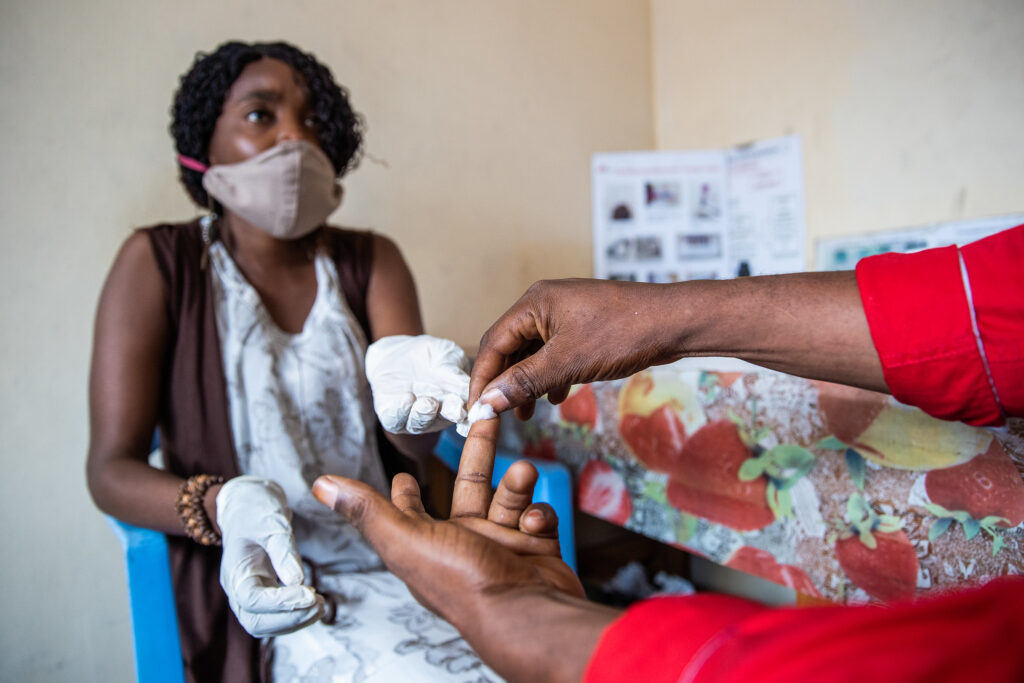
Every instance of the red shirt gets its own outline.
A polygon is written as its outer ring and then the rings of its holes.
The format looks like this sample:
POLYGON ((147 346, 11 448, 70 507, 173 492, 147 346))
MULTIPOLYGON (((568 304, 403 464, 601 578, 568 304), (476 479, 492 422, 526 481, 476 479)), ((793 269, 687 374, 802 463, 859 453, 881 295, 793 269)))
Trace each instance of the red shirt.
MULTIPOLYGON (((588 683, 631 681, 701 683, 715 681, 846 681, 862 683, 925 681, 1024 682, 1024 577, 1006 577, 982 587, 901 605, 773 609, 735 597, 711 594, 651 599, 633 606, 603 633, 584 675, 588 683)), ((857 264, 857 280, 868 322, 890 391, 901 402, 916 406, 937 417, 981 425, 1001 425, 1007 416, 1024 416, 1024 224, 960 248, 953 246, 909 254, 886 254, 864 259, 857 264)))

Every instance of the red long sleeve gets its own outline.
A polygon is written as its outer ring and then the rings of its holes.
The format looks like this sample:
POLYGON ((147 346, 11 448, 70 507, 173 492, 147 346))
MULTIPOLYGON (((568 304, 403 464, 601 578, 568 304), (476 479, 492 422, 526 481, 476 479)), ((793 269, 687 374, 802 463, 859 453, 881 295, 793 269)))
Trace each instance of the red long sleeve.
POLYGON ((747 600, 719 594, 705 593, 691 596, 653 598, 634 605, 624 615, 605 630, 584 674, 584 683, 618 683, 626 681, 642 681, 646 683, 675 683, 688 663, 697 659, 699 654, 715 641, 716 634, 728 632, 745 618, 769 609, 747 600))
POLYGON ((710 594, 649 600, 634 606, 604 632, 585 673, 585 683, 608 683, 626 681, 689 683, 828 681, 876 681, 967 683, 1011 683, 1024 679, 1024 577, 1004 577, 981 587, 915 602, 882 606, 789 608, 771 609, 732 597, 710 594))
POLYGON ((914 405, 936 417, 981 425, 1001 425, 1007 416, 1024 415, 1024 226, 1018 226, 960 248, 953 246, 908 254, 885 254, 861 260, 857 266, 857 280, 871 332, 890 391, 901 402, 914 405))

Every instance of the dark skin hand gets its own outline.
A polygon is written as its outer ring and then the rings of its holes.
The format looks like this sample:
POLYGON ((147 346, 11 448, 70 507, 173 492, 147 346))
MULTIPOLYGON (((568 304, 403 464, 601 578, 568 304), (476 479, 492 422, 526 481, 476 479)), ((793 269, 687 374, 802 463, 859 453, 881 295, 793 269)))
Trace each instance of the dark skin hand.
POLYGON ((463 452, 454 490, 451 519, 435 520, 425 513, 415 479, 405 474, 394 478, 390 501, 362 482, 327 474, 314 484, 314 496, 346 518, 367 538, 393 573, 407 583, 414 595, 426 606, 452 623, 488 665, 510 681, 578 681, 601 633, 621 612, 585 601, 578 578, 560 558, 557 537, 557 517, 549 505, 530 503, 538 473, 526 460, 513 464, 492 496, 490 484, 499 420, 486 420, 473 424, 463 452))
MULTIPOLYGON (((171 321, 167 319, 164 285, 148 237, 137 232, 127 239, 116 257, 101 294, 96 316, 90 382, 90 439, 87 467, 88 487, 99 509, 130 523, 180 535, 184 531, 174 507, 181 478, 147 465, 149 446, 156 424, 161 387, 161 369, 170 350, 171 321)), ((247 65, 229 91, 209 144, 210 164, 237 163, 285 141, 304 139, 318 145, 308 92, 300 76, 282 61, 265 58, 247 65)), ((316 237, 291 241, 278 240, 226 210, 219 224, 224 245, 281 330, 295 334, 301 330, 316 297, 315 267, 310 255, 316 237)), ((372 341, 395 334, 419 335, 423 330, 413 278, 396 245, 386 238, 375 235, 374 260, 366 296, 372 341)), ((436 442, 436 435, 387 435, 403 453, 415 458, 426 457, 436 442)), ((215 499, 220 487, 210 488, 205 499, 207 513, 216 526, 215 499)))
POLYGON ((862 306, 853 271, 740 278, 721 281, 694 281, 666 285, 575 279, 537 282, 484 334, 471 377, 470 406, 479 399, 499 412, 513 408, 522 420, 531 416, 535 400, 546 394, 553 404, 565 399, 571 384, 623 378, 651 366, 669 363, 684 357, 729 356, 790 374, 888 392, 862 306))

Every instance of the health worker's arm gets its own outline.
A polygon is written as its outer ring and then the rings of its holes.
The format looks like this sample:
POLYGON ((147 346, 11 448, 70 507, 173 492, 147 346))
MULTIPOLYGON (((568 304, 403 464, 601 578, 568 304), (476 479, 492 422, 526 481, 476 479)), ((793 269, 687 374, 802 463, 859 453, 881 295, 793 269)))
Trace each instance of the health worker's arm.
POLYGON ((471 381, 470 404, 480 398, 500 412, 514 407, 521 418, 531 414, 533 401, 547 393, 552 403, 563 401, 571 384, 626 377, 650 366, 669 363, 684 357, 728 356, 787 373, 883 391, 888 389, 874 348, 853 272, 830 272, 742 278, 720 281, 695 281, 673 284, 648 284, 579 279, 536 282, 483 336, 471 381))
POLYGON ((1024 235, 1022 225, 959 248, 952 246, 908 254, 886 254, 862 259, 854 272, 808 273, 662 285, 583 280, 538 281, 484 335, 471 383, 470 403, 480 398, 498 411, 515 408, 521 418, 531 413, 533 401, 546 393, 556 403, 564 399, 570 384, 625 377, 649 366, 694 356, 729 356, 795 375, 893 393, 896 398, 938 417, 982 425, 999 425, 1008 417, 1024 415, 1024 235))

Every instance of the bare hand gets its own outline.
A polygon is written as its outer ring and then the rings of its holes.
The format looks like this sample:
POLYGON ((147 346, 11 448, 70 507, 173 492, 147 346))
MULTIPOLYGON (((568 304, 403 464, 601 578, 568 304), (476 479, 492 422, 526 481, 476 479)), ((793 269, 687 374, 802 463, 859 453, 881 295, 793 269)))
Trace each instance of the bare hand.
POLYGON ((475 619, 489 611, 484 602, 492 604, 503 595, 534 591, 556 591, 583 598, 582 586, 572 570, 561 560, 557 535, 557 516, 548 504, 531 504, 537 471, 529 462, 521 461, 509 468, 492 497, 490 485, 499 420, 489 420, 475 423, 466 442, 454 490, 450 521, 434 520, 425 512, 415 479, 402 473, 394 478, 390 502, 364 483, 331 475, 318 478, 313 491, 318 500, 342 514, 367 538, 393 573, 408 584, 415 596, 426 606, 451 622, 464 634, 477 631, 475 619))
POLYGON ((484 334, 472 373, 469 398, 471 406, 479 398, 499 412, 515 407, 518 418, 526 419, 533 413, 534 400, 546 394, 553 404, 564 400, 572 384, 626 377, 647 367, 675 361, 673 340, 678 334, 668 318, 665 297, 668 293, 665 286, 597 280, 570 279, 537 282, 484 334))

